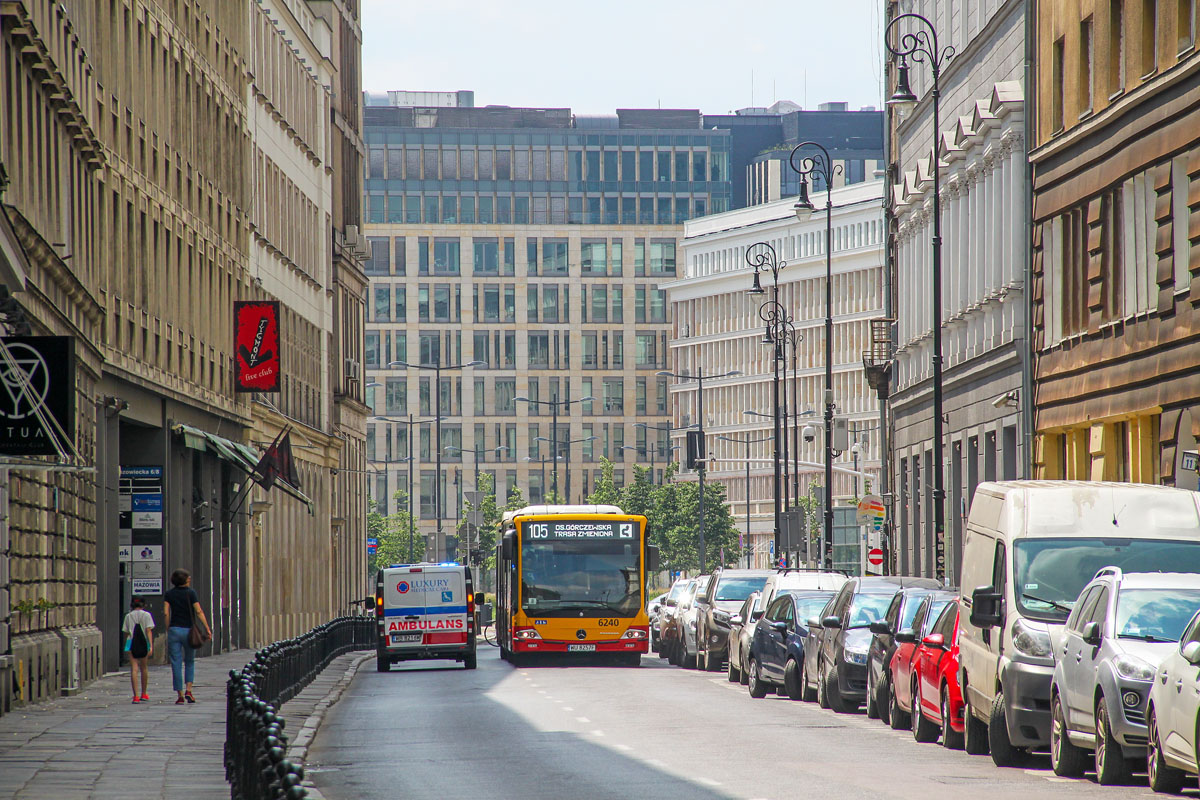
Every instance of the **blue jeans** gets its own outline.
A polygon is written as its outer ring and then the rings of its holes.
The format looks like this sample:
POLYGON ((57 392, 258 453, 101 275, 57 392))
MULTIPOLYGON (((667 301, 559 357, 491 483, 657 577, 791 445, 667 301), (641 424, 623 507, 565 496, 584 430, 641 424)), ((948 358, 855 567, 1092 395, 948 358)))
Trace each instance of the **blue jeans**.
POLYGON ((185 682, 189 684, 194 681, 194 665, 195 651, 188 642, 190 628, 173 627, 168 627, 167 638, 168 653, 172 671, 173 688, 177 692, 184 692, 185 682))

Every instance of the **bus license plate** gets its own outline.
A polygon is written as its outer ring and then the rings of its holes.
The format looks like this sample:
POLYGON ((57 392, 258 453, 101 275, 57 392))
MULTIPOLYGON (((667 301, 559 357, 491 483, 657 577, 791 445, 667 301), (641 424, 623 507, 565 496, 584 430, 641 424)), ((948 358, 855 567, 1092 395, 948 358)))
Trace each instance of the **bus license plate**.
POLYGON ((568 652, 591 652, 596 650, 596 644, 568 644, 567 648, 568 652))
POLYGON ((392 634, 392 644, 413 643, 421 643, 423 640, 423 634, 417 633, 419 634, 392 634))

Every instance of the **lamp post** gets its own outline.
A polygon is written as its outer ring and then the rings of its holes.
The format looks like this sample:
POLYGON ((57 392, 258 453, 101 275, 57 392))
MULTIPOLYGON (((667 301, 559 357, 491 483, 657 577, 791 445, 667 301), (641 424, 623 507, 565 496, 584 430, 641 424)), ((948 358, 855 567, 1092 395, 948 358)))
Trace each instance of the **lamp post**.
MULTIPOLYGON (((479 460, 481 455, 485 456, 484 461, 486 464, 486 454, 490 452, 497 453, 508 450, 507 446, 503 445, 494 448, 472 449, 465 449, 453 446, 447 446, 444 450, 449 454, 458 453, 461 455, 471 455, 473 459, 474 485, 474 490, 479 492, 479 479, 480 475, 479 464, 479 460)), ((495 486, 492 491, 495 492, 495 486)))
MULTIPOLYGON (((552 473, 552 493, 557 495, 558 489, 558 470, 557 459, 558 453, 557 440, 557 420, 560 407, 569 410, 571 404, 595 401, 593 396, 588 396, 574 400, 566 399, 560 401, 556 392, 550 400, 541 400, 520 396, 515 397, 514 400, 533 404, 550 406, 552 410, 552 429, 551 433, 552 451, 555 461, 552 473)), ((569 462, 567 466, 569 472, 569 462)))
POLYGON ((832 435, 834 404, 832 382, 833 338, 832 285, 832 188, 834 176, 841 172, 841 165, 834 165, 826 148, 816 142, 806 141, 795 146, 789 155, 789 165, 800 177, 800 192, 794 208, 797 219, 806 220, 814 210, 808 191, 808 179, 820 177, 824 180, 826 191, 826 239, 825 243, 826 269, 825 292, 825 386, 824 407, 825 439, 824 444, 826 496, 825 500, 822 557, 825 552, 826 545, 833 545, 833 458, 832 435), (820 152, 804 156, 797 161, 797 157, 803 148, 811 148, 820 152))
MULTIPOLYGON (((567 449, 567 456, 560 456, 555 452, 552 453, 552 457, 555 462, 554 474, 556 475, 557 471, 557 460, 564 460, 566 463, 566 488, 564 500, 569 504, 570 498, 570 471, 569 456, 571 444, 590 442, 599 439, 595 435, 565 442, 561 442, 543 437, 535 437, 534 441, 538 441, 550 443, 556 452, 559 444, 565 445, 567 449)), ((553 491, 557 492, 557 482, 553 491)))
POLYGON ((940 125, 939 112, 940 91, 939 80, 941 67, 955 55, 954 46, 939 47, 936 28, 930 20, 916 13, 906 13, 897 16, 889 23, 885 32, 885 43, 889 51, 897 60, 898 73, 896 90, 887 102, 899 110, 911 109, 918 101, 910 86, 908 57, 917 62, 928 62, 932 79, 931 92, 933 139, 931 166, 933 180, 931 289, 932 295, 933 471, 933 486, 935 561, 935 576, 940 579, 945 578, 945 532, 942 351, 942 259, 939 152, 940 125), (899 33, 899 26, 904 19, 916 23, 916 32, 899 33))
MULTIPOLYGON (((751 452, 750 447, 752 444, 770 441, 771 437, 765 437, 758 439, 743 439, 721 435, 716 438, 731 442, 744 444, 746 449, 746 542, 748 547, 750 540, 751 510, 750 509, 751 500, 750 495, 750 460, 751 452)), ((747 554, 747 567, 750 568, 749 557, 747 554)))
POLYGON ((477 360, 460 364, 442 366, 439 351, 435 355, 434 364, 412 364, 402 361, 389 362, 388 367, 402 367, 408 369, 432 370, 435 374, 435 381, 432 394, 435 410, 436 466, 434 491, 436 526, 435 557, 441 558, 443 545, 443 532, 442 523, 443 511, 441 499, 442 491, 442 474, 441 461, 442 449, 441 432, 440 375, 443 370, 451 371, 474 367, 486 366, 485 362, 477 360))
MULTIPOLYGON (((740 370, 733 370, 720 374, 708 375, 698 372, 694 375, 682 373, 674 373, 666 370, 655 373, 660 377, 673 377, 680 380, 697 380, 697 423, 700 440, 700 449, 703 454, 707 451, 704 445, 703 386, 703 381, 730 377, 742 374, 740 370)), ((704 483, 705 459, 702 458, 697 467, 698 478, 699 550, 699 562, 700 574, 704 574, 706 562, 704 531, 704 483)))
MULTIPOLYGON (((670 436, 673 431, 684 430, 698 426, 694 423, 680 427, 672 427, 669 422, 664 425, 651 425, 642 422, 634 423, 633 427, 644 429, 647 433, 647 440, 649 440, 649 430, 653 430, 667 433, 668 443, 665 453, 669 454, 673 450, 679 448, 670 445, 670 436)), ((655 456, 659 450, 659 445, 656 440, 651 457, 651 484, 656 483, 654 471, 655 456)))

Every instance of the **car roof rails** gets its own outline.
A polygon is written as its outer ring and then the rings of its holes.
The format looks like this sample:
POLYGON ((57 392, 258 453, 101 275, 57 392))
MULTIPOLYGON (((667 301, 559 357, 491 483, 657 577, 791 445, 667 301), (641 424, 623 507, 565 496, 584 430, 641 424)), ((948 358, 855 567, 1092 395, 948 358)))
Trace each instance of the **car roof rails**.
POLYGON ((776 572, 780 574, 791 572, 829 573, 842 575, 849 578, 848 572, 844 570, 820 567, 777 567, 776 572))
POLYGON ((1121 568, 1114 566, 1106 566, 1097 571, 1092 580, 1095 580, 1104 576, 1112 576, 1118 581, 1122 580, 1123 574, 1121 568))

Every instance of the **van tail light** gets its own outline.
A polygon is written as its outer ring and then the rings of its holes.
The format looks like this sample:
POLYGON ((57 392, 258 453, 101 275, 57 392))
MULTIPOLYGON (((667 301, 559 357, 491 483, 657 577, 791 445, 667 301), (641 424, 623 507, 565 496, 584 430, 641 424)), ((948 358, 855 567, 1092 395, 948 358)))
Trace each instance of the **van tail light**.
POLYGON ((382 594, 376 594, 376 607, 375 609, 377 617, 382 618, 384 615, 383 603, 383 599, 382 594))
POLYGON ((472 592, 468 592, 467 609, 468 615, 473 615, 475 612, 475 605, 472 592))

